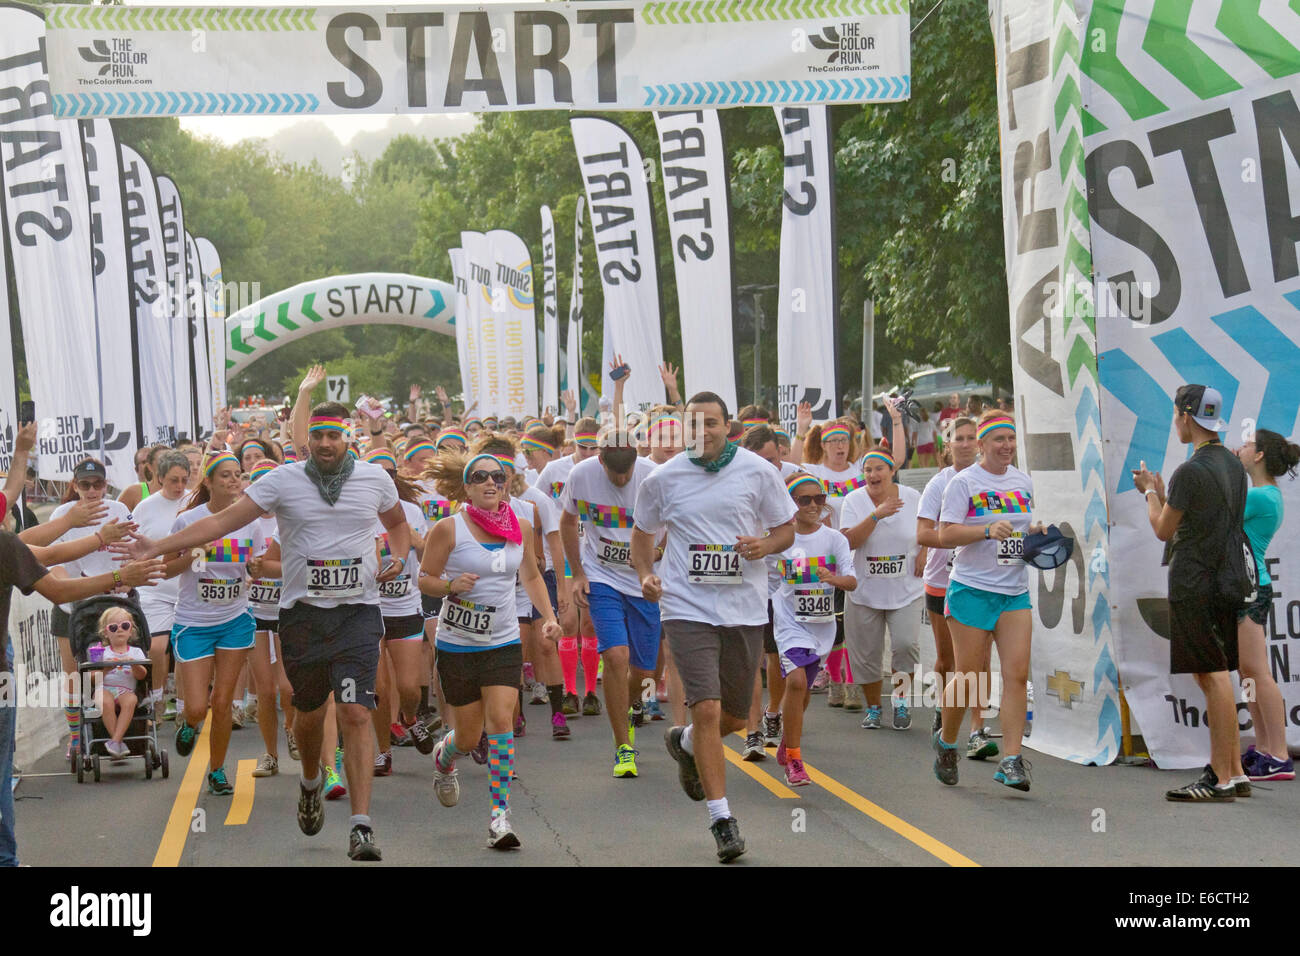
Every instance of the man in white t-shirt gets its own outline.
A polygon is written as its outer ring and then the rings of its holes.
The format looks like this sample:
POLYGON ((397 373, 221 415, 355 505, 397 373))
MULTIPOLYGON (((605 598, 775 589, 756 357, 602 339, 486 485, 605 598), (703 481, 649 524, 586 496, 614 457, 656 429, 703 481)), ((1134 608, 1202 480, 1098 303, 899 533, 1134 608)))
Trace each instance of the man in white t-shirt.
POLYGON ((409 528, 393 483, 381 467, 352 459, 347 453, 347 408, 329 401, 312 408, 308 431, 308 460, 275 468, 248 488, 245 496, 226 509, 158 542, 143 537, 120 549, 139 558, 205 545, 269 512, 276 514, 281 542, 283 578, 279 624, 285 671, 292 687, 296 714, 294 733, 303 759, 297 822, 306 835, 318 833, 324 823, 320 754, 328 696, 333 691, 344 743, 345 764, 352 811, 349 856, 357 860, 380 860, 368 812, 373 776, 374 740, 370 724, 380 640, 384 632, 377 585, 402 573, 410 549, 409 528), (379 568, 374 536, 376 517, 387 528, 392 559, 385 568, 379 568))
POLYGON ((659 601, 662 625, 692 713, 692 725, 668 729, 666 747, 679 765, 679 780, 689 797, 707 802, 719 860, 726 862, 744 853, 744 842, 727 803, 722 736, 745 727, 767 616, 767 572, 763 558, 786 549, 793 543, 795 507, 780 478, 778 470, 753 453, 727 441, 729 415, 724 401, 712 392, 700 392, 689 401, 685 415, 687 451, 660 466, 642 482, 635 504, 631 556, 645 600, 659 601), (669 532, 659 577, 654 568, 657 536, 669 532))

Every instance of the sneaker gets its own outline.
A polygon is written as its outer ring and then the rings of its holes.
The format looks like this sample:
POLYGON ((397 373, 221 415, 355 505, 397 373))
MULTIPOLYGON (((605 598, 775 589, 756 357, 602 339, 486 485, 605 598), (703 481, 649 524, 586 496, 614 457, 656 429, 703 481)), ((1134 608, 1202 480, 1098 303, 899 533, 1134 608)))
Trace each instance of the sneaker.
POLYGON ((858 712, 863 710, 865 706, 865 700, 862 693, 861 687, 855 684, 845 684, 843 708, 847 712, 858 712))
POLYGON ((549 703, 549 694, 545 685, 540 682, 534 682, 532 686, 530 700, 530 705, 543 705, 549 703))
POLYGON ((343 784, 338 773, 332 767, 326 770, 324 786, 325 795, 325 799, 330 800, 337 800, 347 795, 347 789, 343 784))
POLYGON ((399 722, 395 721, 390 724, 390 740, 392 746, 403 747, 413 746, 413 741, 406 727, 399 722))
POLYGON ((471 756, 475 763, 481 765, 486 765, 488 758, 488 739, 484 731, 475 747, 471 752, 471 756))
POLYGON ((766 759, 763 736, 761 733, 755 732, 747 735, 743 752, 743 759, 747 761, 760 761, 766 759))
POLYGON ((645 704, 645 713, 649 716, 652 721, 663 721, 665 718, 659 699, 653 697, 645 704))
POLYGON ((386 752, 376 753, 374 761, 374 776, 379 777, 386 777, 392 775, 392 754, 390 750, 386 752))
POLYGON ((904 731, 910 728, 912 720, 909 707, 904 703, 895 703, 893 706, 893 729, 900 731, 904 731))
POLYGON ((458 773, 454 767, 448 771, 439 770, 439 763, 445 742, 445 738, 435 746, 434 759, 434 790, 438 800, 445 807, 453 807, 458 803, 460 792, 458 773))
POLYGON ((579 715, 581 709, 576 693, 566 693, 563 700, 561 712, 566 717, 579 715))
POLYGON ((822 669, 814 680, 810 688, 810 692, 814 694, 819 694, 826 693, 830 683, 829 671, 822 669))
POLYGON ((776 757, 778 765, 783 767, 787 766, 788 760, 788 756, 783 735, 777 748, 776 757))
POLYGON ((770 715, 765 712, 763 718, 763 734, 765 747, 776 746, 781 743, 783 733, 782 718, 781 714, 770 715))
POLYGON ((1030 791, 1030 775, 1031 765, 1018 754, 1003 757, 994 776, 995 781, 1022 791, 1030 791))
POLYGON ((804 767, 802 760, 798 759, 790 759, 785 772, 786 784, 792 787, 809 785, 812 782, 804 767))
POLYGON ((114 762, 121 761, 129 756, 129 748, 124 742, 110 740, 105 743, 105 748, 114 762))
POLYGON ((1241 756, 1241 763, 1245 774, 1249 776, 1253 776, 1254 768, 1262 755, 1253 744, 1241 756))
POLYGON ((180 757, 187 757, 192 752, 198 733, 196 729, 189 725, 181 718, 174 740, 175 750, 180 757))
POLYGON ((511 825, 509 809, 493 816, 489 826, 488 847, 499 850, 506 850, 519 848, 520 842, 511 825))
POLYGON ((552 735, 553 739, 565 739, 570 736, 571 730, 563 713, 557 712, 552 715, 551 721, 552 725, 552 735))
POLYGON ((597 716, 601 715, 603 711, 599 698, 592 692, 588 692, 583 699, 582 712, 582 716, 597 716))
POLYGON ((1234 788, 1234 795, 1238 798, 1247 798, 1251 797, 1253 792, 1250 781, 1248 777, 1234 777, 1232 781, 1234 788))
POLYGON ((175 719, 177 715, 176 701, 173 697, 166 702, 161 719, 165 721, 170 721, 175 719))
POLYGON ((933 715, 931 733, 935 734, 940 732, 942 725, 942 709, 936 708, 933 715))
POLYGON ((967 759, 981 760, 998 755, 999 751, 997 743, 990 738, 986 729, 981 728, 980 730, 972 733, 969 738, 966 754, 967 759))
POLYGON ((344 756, 341 744, 336 747, 334 757, 334 771, 340 778, 344 776, 344 756))
POLYGON ((227 780, 224 768, 218 768, 207 774, 207 793, 219 796, 226 796, 233 795, 235 789, 233 785, 227 780))
POLYGON ((251 775, 256 778, 263 778, 273 776, 278 774, 278 761, 276 757, 269 754, 265 754, 257 760, 257 764, 251 775))
POLYGON ((301 831, 308 836, 314 835, 322 829, 324 821, 324 813, 321 798, 324 781, 314 789, 308 789, 300 782, 300 791, 297 810, 297 820, 301 831))
POLYGON ((245 713, 242 704, 234 703, 232 706, 232 729, 243 729, 245 722, 245 713))
POLYGON ((435 711, 430 710, 421 715, 416 716, 418 720, 423 723, 426 729, 431 734, 435 733, 443 727, 443 718, 435 711))
MULTIPOLYGON (((428 755, 433 752, 434 738, 423 722, 417 719, 410 724, 406 729, 410 738, 418 752, 423 755, 428 755)), ((517 736, 523 736, 517 730, 517 736)))
POLYGON ((956 745, 949 747, 943 743, 938 732, 932 733, 931 744, 937 755, 933 767, 936 777, 941 783, 951 786, 958 782, 958 767, 959 755, 956 745))
POLYGON ((296 762, 300 762, 301 758, 294 734, 291 728, 286 728, 285 731, 287 743, 287 748, 290 759, 296 762))
POLYGON ((620 745, 616 752, 616 764, 612 774, 616 778, 636 778, 638 774, 635 758, 639 753, 629 745, 620 745))
POLYGON ((352 827, 350 835, 348 855, 351 860, 358 861, 382 861, 382 854, 374 839, 373 829, 363 824, 357 824, 352 827))
MULTIPOLYGON (((878 706, 868 706, 863 720, 860 725, 862 729, 881 729, 881 723, 882 709, 878 706)), ((846 704, 846 710, 848 709, 846 704)))
POLYGON ((521 712, 515 719, 514 724, 514 736, 518 738, 526 736, 526 720, 521 712))
POLYGON ((832 683, 829 685, 828 698, 828 706, 834 708, 840 708, 844 706, 845 692, 845 685, 838 683, 832 683))
POLYGON ((709 828, 714 835, 717 847, 717 855, 720 862, 728 862, 738 857, 744 853, 745 847, 744 841, 740 834, 737 820, 733 817, 715 821, 709 828))
POLYGON ((1294 780, 1295 776, 1293 761, 1289 759, 1281 760, 1266 753, 1258 752, 1258 758, 1252 762, 1252 768, 1245 770, 1251 781, 1286 780, 1294 780))
POLYGON ((694 757, 681 747, 681 737, 685 727, 673 726, 668 729, 665 735, 665 745, 670 756, 679 764, 679 782, 683 790, 689 798, 695 801, 704 801, 705 795, 694 757))
POLYGON ((1193 782, 1178 788, 1167 791, 1165 795, 1166 799, 1173 802, 1233 802, 1236 798, 1235 787, 1218 788, 1218 778, 1211 766, 1207 765, 1200 778, 1193 782))

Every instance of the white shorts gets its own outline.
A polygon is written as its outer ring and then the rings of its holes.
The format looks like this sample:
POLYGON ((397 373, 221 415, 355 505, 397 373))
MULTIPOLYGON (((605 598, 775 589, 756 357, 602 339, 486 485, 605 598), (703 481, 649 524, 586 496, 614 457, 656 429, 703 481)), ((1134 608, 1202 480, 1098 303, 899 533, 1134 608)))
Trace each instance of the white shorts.
MULTIPOLYGON (((150 635, 154 635, 171 632, 175 621, 176 608, 174 603, 146 600, 142 594, 140 602, 141 609, 145 616, 149 629, 150 635)), ((141 593, 151 589, 142 588, 141 593)))

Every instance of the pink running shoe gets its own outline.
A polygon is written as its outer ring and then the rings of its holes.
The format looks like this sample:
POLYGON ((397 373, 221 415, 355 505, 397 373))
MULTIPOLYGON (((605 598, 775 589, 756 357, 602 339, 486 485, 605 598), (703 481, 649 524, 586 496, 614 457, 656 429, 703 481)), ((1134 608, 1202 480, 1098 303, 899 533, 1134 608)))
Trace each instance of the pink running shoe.
POLYGON ((798 759, 790 759, 786 768, 785 778, 788 785, 792 787, 809 785, 811 781, 804 767, 802 760, 798 759))
POLYGON ((526 735, 526 722, 522 714, 516 718, 514 724, 514 736, 518 738, 526 735))
POLYGON ((558 711, 552 714, 552 735, 553 739, 561 739, 568 738, 571 732, 566 719, 562 712, 558 711))
POLYGON ((777 749, 776 758, 778 765, 783 767, 787 766, 788 760, 787 752, 783 736, 777 749))

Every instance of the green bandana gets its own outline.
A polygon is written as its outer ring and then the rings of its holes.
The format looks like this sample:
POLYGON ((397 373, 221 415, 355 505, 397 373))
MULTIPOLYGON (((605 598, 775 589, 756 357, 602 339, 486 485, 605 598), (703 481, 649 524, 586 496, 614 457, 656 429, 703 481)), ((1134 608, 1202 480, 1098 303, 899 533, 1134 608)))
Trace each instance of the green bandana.
POLYGON ((716 458, 710 461, 705 461, 698 457, 687 455, 689 461, 703 468, 710 473, 717 473, 734 459, 739 446, 732 442, 728 441, 723 450, 716 458))
POLYGON ((350 455, 345 454, 339 468, 333 472, 327 473, 320 471, 313 458, 308 457, 305 468, 306 474, 316 486, 323 500, 331 506, 335 505, 341 493, 344 484, 354 471, 354 461, 350 455))

